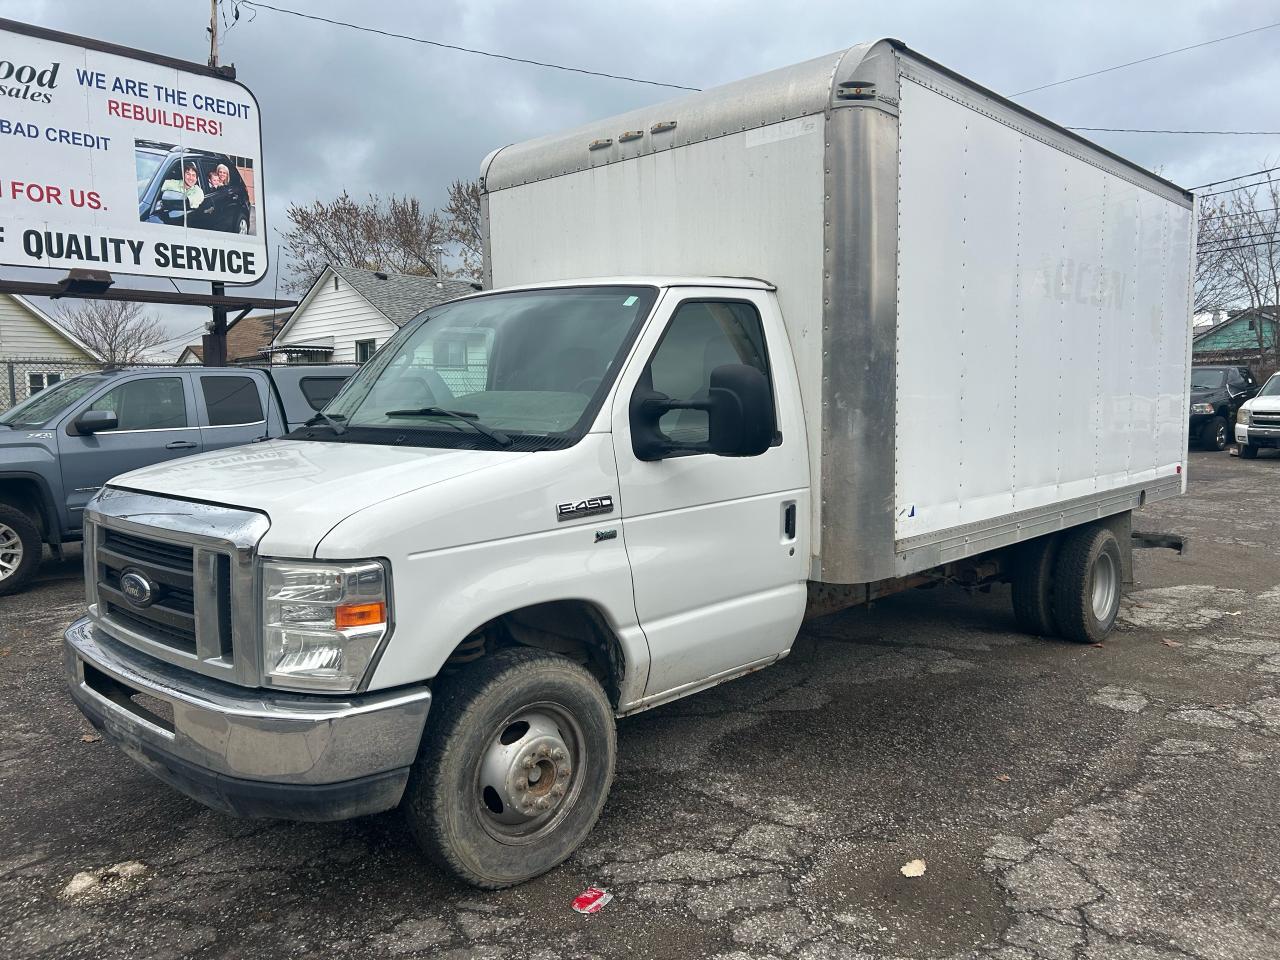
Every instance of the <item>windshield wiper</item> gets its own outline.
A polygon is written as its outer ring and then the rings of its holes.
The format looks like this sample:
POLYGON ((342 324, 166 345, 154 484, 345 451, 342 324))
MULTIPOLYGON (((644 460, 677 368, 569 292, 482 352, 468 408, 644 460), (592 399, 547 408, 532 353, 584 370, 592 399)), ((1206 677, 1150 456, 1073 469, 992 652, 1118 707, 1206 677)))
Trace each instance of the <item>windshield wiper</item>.
POLYGON ((384 411, 383 415, 387 417, 448 417, 463 423, 503 446, 510 446, 513 442, 509 436, 502 432, 482 424, 479 420, 479 415, 471 412, 450 410, 434 406, 420 408, 384 411))
POLYGON ((322 423, 330 428, 333 432, 335 436, 341 436, 348 430, 340 421, 345 420, 346 417, 339 415, 328 415, 321 411, 315 414, 312 418, 304 422, 303 427, 313 426, 318 423, 322 423))

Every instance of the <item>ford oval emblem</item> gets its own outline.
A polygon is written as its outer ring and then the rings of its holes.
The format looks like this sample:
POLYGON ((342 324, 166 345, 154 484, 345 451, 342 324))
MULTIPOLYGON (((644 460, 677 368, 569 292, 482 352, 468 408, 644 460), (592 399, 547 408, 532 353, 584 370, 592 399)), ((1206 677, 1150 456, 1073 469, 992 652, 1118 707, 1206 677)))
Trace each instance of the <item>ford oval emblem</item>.
POLYGON ((135 607, 144 608, 151 605, 155 601, 156 587, 144 574, 136 570, 126 570, 120 576, 120 591, 129 603, 135 607))

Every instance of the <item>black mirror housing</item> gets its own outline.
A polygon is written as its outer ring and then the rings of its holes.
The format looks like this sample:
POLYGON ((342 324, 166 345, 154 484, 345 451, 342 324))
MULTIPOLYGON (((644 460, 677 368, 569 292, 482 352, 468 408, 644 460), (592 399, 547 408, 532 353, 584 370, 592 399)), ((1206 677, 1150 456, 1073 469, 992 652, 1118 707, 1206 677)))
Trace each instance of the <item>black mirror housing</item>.
POLYGON ((89 410, 80 414, 73 423, 74 431, 81 435, 90 435, 98 432, 118 429, 118 417, 115 412, 103 410, 89 410))
POLYGON ((730 364, 715 368, 711 373, 709 397, 709 445, 711 452, 721 456, 759 456, 770 447, 776 432, 776 426, 769 381, 761 371, 747 364, 730 364))
POLYGON ((756 368, 745 364, 728 364, 716 368, 711 372, 707 401, 675 401, 665 394, 641 386, 633 393, 629 409, 633 451, 640 461, 657 461, 678 453, 711 453, 721 456, 756 456, 765 452, 773 442, 776 431, 770 384, 766 376, 756 368), (708 416, 708 443, 691 445, 673 443, 659 427, 660 418, 671 410, 696 409, 706 411, 708 416))

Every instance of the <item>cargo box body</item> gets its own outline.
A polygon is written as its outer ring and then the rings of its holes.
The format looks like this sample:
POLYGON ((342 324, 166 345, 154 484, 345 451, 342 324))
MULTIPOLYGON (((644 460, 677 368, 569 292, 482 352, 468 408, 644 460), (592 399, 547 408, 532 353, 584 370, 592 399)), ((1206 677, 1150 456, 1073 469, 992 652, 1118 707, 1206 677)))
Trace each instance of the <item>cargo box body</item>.
POLYGON ((1131 508, 1184 490, 1195 206, 1190 194, 887 39, 494 153, 482 169, 487 283, 497 287, 569 278, 648 274, 754 276, 775 284, 802 388, 813 493, 811 579, 831 583, 866 583, 901 576, 1131 508))

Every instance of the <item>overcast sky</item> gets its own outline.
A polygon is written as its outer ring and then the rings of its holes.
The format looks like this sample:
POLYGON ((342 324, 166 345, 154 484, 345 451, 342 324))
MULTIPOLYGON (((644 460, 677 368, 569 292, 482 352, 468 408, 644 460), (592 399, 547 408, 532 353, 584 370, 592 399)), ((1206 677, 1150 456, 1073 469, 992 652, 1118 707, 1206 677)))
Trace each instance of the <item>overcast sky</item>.
MULTIPOLYGON (((590 69, 705 88, 888 35, 1001 93, 1011 92, 1279 21, 1280 5, 1259 0, 1132 2, 954 2, 868 4, 815 0, 800 4, 666 0, 620 3, 496 0, 354 3, 335 0, 273 0, 279 6, 455 44, 590 69)), ((499 146, 681 95, 675 90, 509 63, 352 30, 247 6, 221 43, 221 57, 255 93, 262 111, 271 259, 287 206, 339 194, 408 193, 433 206, 440 204, 451 179, 476 176, 482 157, 499 146)), ((1280 27, 1022 97, 1019 102, 1064 125, 1191 129, 1280 130, 1280 27)), ((208 0, 131 0, 4 0, 6 17, 199 62, 208 57, 208 0)), ((1280 155, 1280 137, 1142 135, 1091 133, 1101 144, 1188 187, 1258 169, 1280 155)), ((160 307, 175 335, 198 325, 208 314, 160 307)), ((271 277, 254 292, 272 296, 271 277)))

